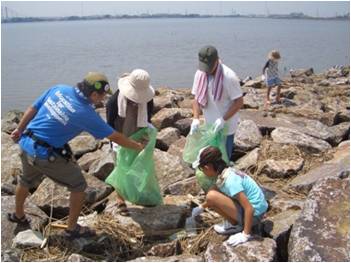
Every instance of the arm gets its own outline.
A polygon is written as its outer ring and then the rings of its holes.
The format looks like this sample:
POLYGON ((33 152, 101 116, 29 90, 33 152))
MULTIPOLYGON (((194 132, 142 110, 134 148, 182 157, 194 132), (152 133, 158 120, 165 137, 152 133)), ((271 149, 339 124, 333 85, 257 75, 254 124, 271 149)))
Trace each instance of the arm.
POLYGON ((20 138, 28 123, 33 119, 37 112, 37 109, 32 106, 30 106, 26 111, 23 116, 17 127, 11 134, 11 136, 12 140, 16 141, 20 138))
POLYGON ((144 148, 144 145, 128 138, 124 135, 123 134, 116 131, 107 137, 107 138, 123 147, 130 148, 135 150, 140 151, 144 148))
POLYGON ((254 210, 252 206, 248 200, 244 192, 239 192, 235 197, 239 202, 242 207, 243 207, 244 211, 244 228, 243 232, 246 234, 250 234, 251 230, 254 212, 254 210))
POLYGON ((200 106, 196 99, 193 99, 192 106, 193 114, 193 118, 195 119, 199 119, 199 116, 201 112, 200 106))
POLYGON ((152 100, 147 103, 147 113, 148 117, 147 118, 149 123, 151 123, 151 119, 153 114, 154 104, 153 98, 152 100))
POLYGON ((269 64, 269 60, 268 60, 263 68, 263 73, 262 73, 264 76, 266 68, 268 68, 269 64))
POLYGON ((106 105, 106 120, 109 125, 110 126, 115 129, 118 127, 115 127, 115 120, 117 116, 118 112, 118 106, 117 101, 118 91, 110 97, 106 105))
POLYGON ((226 121, 232 117, 232 116, 238 112, 243 105, 243 97, 240 97, 232 101, 232 103, 228 110, 223 117, 224 121, 226 121))

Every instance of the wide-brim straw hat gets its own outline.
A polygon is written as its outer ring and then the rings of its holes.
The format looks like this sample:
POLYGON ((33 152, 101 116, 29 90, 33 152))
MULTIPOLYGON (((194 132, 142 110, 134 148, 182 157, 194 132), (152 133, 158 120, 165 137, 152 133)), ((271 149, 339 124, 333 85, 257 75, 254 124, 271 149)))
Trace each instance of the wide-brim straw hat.
POLYGON ((269 59, 280 59, 281 57, 279 51, 275 50, 272 50, 269 54, 269 59))
POLYGON ((154 89, 150 84, 150 78, 149 74, 145 70, 139 69, 134 69, 129 75, 122 77, 118 80, 118 88, 121 94, 136 103, 145 103, 150 101, 154 97, 155 93, 154 89))

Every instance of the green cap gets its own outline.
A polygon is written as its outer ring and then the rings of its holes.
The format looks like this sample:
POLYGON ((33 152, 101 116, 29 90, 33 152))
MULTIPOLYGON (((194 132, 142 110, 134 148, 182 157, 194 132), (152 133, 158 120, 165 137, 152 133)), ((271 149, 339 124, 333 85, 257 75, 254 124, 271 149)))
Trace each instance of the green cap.
POLYGON ((98 91, 103 91, 110 94, 112 93, 111 91, 107 77, 103 74, 98 72, 89 72, 84 78, 84 82, 98 91))
POLYGON ((218 53, 216 48, 212 46, 205 46, 201 48, 198 54, 199 60, 199 70, 203 71, 207 73, 210 73, 213 69, 218 59, 218 53))

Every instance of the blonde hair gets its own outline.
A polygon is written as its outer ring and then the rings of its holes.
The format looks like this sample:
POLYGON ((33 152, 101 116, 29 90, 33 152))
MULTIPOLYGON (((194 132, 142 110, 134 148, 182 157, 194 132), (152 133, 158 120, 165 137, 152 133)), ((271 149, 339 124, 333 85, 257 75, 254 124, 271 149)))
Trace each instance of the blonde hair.
POLYGON ((275 50, 273 50, 269 52, 268 57, 270 59, 280 59, 281 57, 279 51, 275 50))

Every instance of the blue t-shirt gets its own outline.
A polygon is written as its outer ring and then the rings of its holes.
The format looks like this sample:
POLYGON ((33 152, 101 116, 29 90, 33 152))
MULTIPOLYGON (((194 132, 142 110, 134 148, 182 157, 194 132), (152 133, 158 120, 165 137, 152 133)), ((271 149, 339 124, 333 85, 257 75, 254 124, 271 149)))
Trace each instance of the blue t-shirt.
MULTIPOLYGON (((96 138, 100 139, 111 135, 114 131, 96 112, 91 103, 78 88, 65 85, 56 85, 48 90, 37 99, 32 106, 37 110, 37 113, 27 126, 26 128, 31 130, 37 138, 57 148, 61 147, 66 143, 83 131, 87 131, 96 138)), ((34 148, 34 141, 29 137, 25 135, 20 138, 19 144, 22 149, 32 156, 36 155, 41 158, 46 158, 48 154, 46 148, 38 145, 34 148)))
POLYGON ((220 191, 226 195, 232 198, 240 192, 244 192, 250 203, 254 209, 254 216, 258 216, 266 212, 268 207, 268 204, 261 189, 253 179, 249 176, 234 169, 229 167, 224 172, 222 176, 224 181, 219 188, 220 191))

